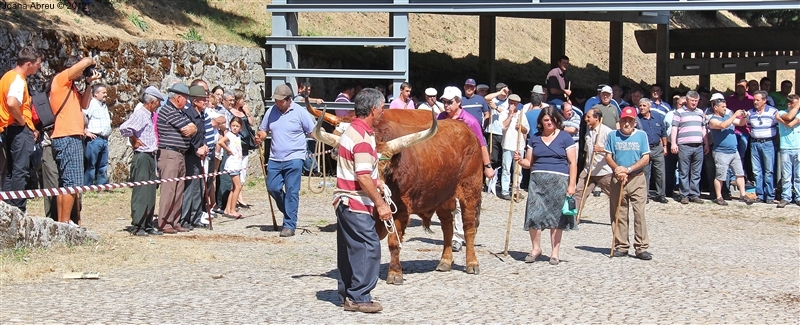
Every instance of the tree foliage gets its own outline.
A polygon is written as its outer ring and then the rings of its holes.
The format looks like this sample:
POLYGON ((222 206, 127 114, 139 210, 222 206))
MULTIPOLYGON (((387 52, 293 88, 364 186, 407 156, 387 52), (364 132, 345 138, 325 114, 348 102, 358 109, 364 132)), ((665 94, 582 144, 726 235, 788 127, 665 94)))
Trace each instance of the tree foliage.
POLYGON ((758 22, 763 21, 772 26, 779 27, 800 27, 800 10, 759 10, 754 11, 733 11, 734 14, 747 21, 751 25, 758 25, 758 22))

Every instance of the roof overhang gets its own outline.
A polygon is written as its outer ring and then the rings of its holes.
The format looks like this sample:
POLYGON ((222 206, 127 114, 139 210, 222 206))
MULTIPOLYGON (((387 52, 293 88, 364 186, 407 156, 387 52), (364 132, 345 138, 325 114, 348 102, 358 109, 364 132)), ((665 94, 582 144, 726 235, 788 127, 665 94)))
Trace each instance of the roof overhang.
POLYGON ((373 12, 406 13, 456 14, 489 15, 518 14, 528 12, 597 12, 636 11, 640 12, 663 11, 716 11, 721 9, 728 10, 776 10, 800 8, 800 0, 763 0, 759 1, 711 0, 656 0, 620 1, 551 0, 507 0, 495 2, 483 0, 380 0, 342 1, 314 0, 274 0, 266 9, 270 13, 318 12, 373 12))

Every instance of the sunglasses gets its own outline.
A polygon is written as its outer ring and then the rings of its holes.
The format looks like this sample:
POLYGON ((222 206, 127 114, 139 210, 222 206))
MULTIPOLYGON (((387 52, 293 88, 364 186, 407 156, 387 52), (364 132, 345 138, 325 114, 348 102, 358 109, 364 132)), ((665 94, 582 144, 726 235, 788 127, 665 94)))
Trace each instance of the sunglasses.
POLYGON ((444 105, 450 105, 454 103, 454 100, 444 100, 442 101, 444 105))

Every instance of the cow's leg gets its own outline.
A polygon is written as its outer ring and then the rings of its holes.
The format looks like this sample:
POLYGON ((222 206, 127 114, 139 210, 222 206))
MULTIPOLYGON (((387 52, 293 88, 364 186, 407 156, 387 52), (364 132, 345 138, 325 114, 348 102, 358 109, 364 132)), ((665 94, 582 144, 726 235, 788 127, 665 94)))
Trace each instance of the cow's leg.
POLYGON ((452 243, 454 230, 453 225, 454 217, 460 217, 455 214, 455 204, 453 204, 451 210, 444 207, 436 211, 436 213, 440 221, 443 234, 443 250, 441 258, 436 270, 445 272, 451 270, 453 259, 452 243))
POLYGON ((470 274, 479 274, 479 264, 475 252, 475 238, 479 216, 480 202, 479 200, 466 200, 461 202, 461 206, 464 229, 466 245, 466 272, 470 274))
MULTIPOLYGON (((403 238, 404 233, 409 221, 409 214, 404 211, 398 211, 394 216, 393 230, 398 234, 390 233, 387 236, 387 240, 391 257, 387 277, 386 284, 394 284, 398 285, 403 284, 404 280, 402 273, 402 267, 400 261, 400 244, 403 238)), ((381 222, 379 226, 380 227, 385 229, 385 225, 381 222)))

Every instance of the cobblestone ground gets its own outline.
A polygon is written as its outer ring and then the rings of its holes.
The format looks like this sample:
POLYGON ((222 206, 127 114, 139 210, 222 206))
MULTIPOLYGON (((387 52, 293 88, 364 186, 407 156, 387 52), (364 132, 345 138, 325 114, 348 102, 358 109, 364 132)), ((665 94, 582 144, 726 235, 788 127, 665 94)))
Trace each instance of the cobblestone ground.
MULTIPOLYGON (((500 258, 491 253, 503 252, 509 203, 493 197, 484 200, 481 225, 477 238, 481 275, 471 275, 464 273, 465 253, 455 253, 454 270, 445 273, 434 271, 441 252, 441 232, 434 222, 434 234, 426 234, 416 218, 408 230, 401 255, 406 282, 398 286, 384 283, 390 254, 383 240, 381 280, 372 295, 385 306, 383 313, 370 315, 345 312, 336 304, 335 219, 330 202, 331 193, 302 195, 299 226, 310 231, 285 240, 272 230, 266 193, 256 187, 247 191, 254 205, 241 220, 217 219, 214 230, 196 230, 188 234, 146 238, 130 237, 130 241, 148 240, 155 249, 171 240, 189 244, 218 235, 199 261, 175 263, 167 260, 148 267, 119 267, 103 274, 99 280, 63 280, 53 277, 32 283, 16 283, 0 286, 3 306, 0 316, 1 324, 90 323, 392 323, 800 323, 800 258, 798 246, 798 217, 800 210, 797 206, 780 210, 765 204, 748 207, 736 202, 722 209, 712 203, 683 205, 676 202, 647 204, 647 218, 653 261, 642 261, 632 257, 608 259, 611 237, 606 196, 589 199, 588 219, 577 230, 564 233, 560 265, 550 266, 544 257, 529 265, 522 261, 531 247, 529 236, 522 229, 523 203, 515 204, 509 256, 500 258)), ((544 256, 549 256, 549 236, 543 236, 544 256)), ((119 220, 118 229, 127 226, 128 220, 119 220)))

